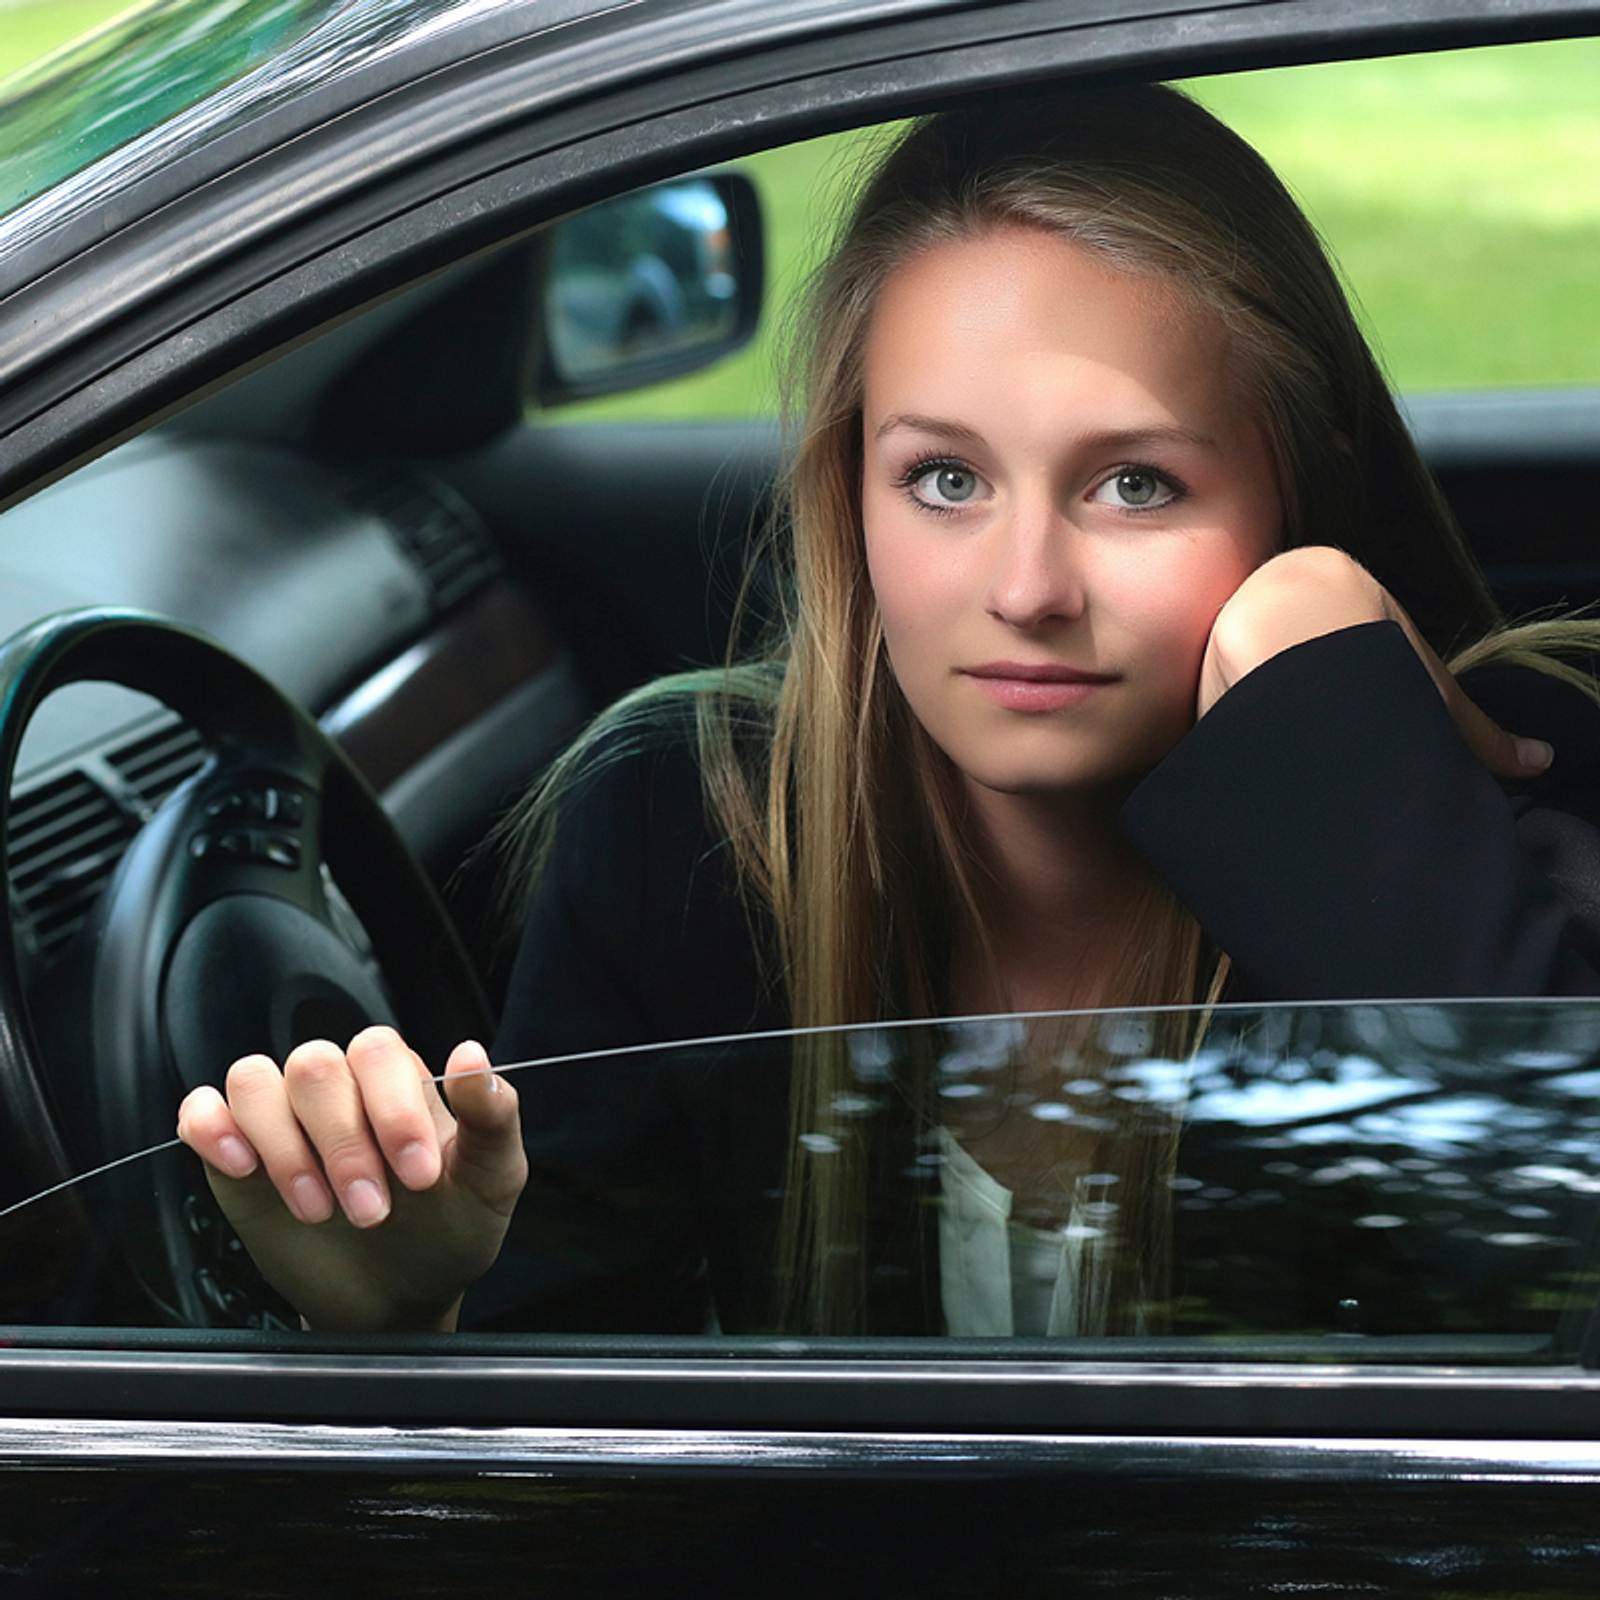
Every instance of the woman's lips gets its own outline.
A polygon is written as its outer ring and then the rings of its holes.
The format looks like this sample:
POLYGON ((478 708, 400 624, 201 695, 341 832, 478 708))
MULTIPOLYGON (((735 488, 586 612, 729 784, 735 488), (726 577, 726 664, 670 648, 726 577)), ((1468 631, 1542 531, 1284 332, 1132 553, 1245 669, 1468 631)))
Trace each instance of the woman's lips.
POLYGON ((1044 712, 1058 710, 1084 702, 1096 691, 1117 681, 1115 676, 1091 673, 1060 665, 996 662, 962 670, 986 697, 1006 709, 1023 712, 1044 712))

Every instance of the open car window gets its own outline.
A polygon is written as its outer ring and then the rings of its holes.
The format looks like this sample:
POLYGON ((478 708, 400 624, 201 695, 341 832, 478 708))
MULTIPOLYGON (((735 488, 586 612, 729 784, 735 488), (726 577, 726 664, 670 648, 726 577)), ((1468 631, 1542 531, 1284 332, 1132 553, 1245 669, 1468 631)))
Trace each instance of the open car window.
MULTIPOLYGON (((841 1283, 861 1291, 852 1347, 865 1337, 884 1353, 1086 1358, 1448 1363, 1463 1367, 1575 1363, 1596 1299, 1600 1174, 1600 1002, 1481 1000, 1124 1011, 937 1022, 744 1037, 515 1066, 533 1172, 502 1260, 469 1296, 463 1350, 479 1335, 538 1355, 575 1336, 609 1334, 641 1352, 662 1342, 695 1354, 771 1340, 825 1354, 841 1346, 794 1322, 796 1274, 784 1209, 798 1181, 842 1199, 826 1238, 841 1283), (831 1097, 790 1118, 790 1079, 803 1071, 830 1073, 831 1097)), ((318 1340, 257 1277, 210 1201, 196 1158, 169 1145, 15 1205, 0 1219, 0 1319, 14 1344, 125 1342, 131 1329, 234 1329, 227 1342, 314 1349, 318 1340)))
MULTIPOLYGON (((1336 61, 1181 80, 1176 83, 1253 144, 1283 177, 1320 230, 1356 297, 1358 314, 1397 390, 1407 396, 1522 389, 1591 388, 1600 380, 1600 331, 1589 312, 1591 267, 1600 231, 1593 185, 1585 182, 1592 140, 1592 88, 1600 62, 1600 39, 1566 39, 1366 60, 1336 61), (1397 141, 1404 141, 1406 161, 1390 159, 1397 141)), ((893 124, 838 134, 757 153, 740 164, 759 190, 768 237, 772 309, 750 351, 686 379, 562 408, 562 422, 762 416, 777 410, 785 324, 862 165, 894 132, 893 124)), ((1425 401, 1414 423, 1431 435, 1436 411, 1425 401)))

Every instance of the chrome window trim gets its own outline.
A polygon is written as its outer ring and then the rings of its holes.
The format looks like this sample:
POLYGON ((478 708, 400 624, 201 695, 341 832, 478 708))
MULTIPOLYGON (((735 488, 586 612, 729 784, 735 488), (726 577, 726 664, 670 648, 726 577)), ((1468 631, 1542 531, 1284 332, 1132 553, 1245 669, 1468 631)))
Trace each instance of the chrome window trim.
POLYGON ((12 1418, 0 1420, 0 1469, 155 1464, 173 1468, 268 1469, 294 1466, 369 1472, 430 1470, 474 1474, 700 1474, 775 1475, 856 1473, 931 1476, 979 1471, 1059 1475, 1079 1474, 1342 1483, 1445 1480, 1453 1483, 1534 1481, 1600 1486, 1600 1442, 1527 1439, 1502 1441, 1406 1438, 1380 1442, 1357 1438, 1083 1435, 610 1428, 417 1428, 237 1423, 65 1421, 12 1418))
POLYGON ((1358 1367, 1354 1365, 1001 1361, 807 1360, 640 1356, 581 1357, 388 1354, 46 1351, 0 1350, 0 1415, 25 1414, 60 1428, 233 1427, 239 1418, 272 1418, 274 1427, 363 1429, 402 1418, 419 1429, 630 1429, 647 1417, 656 1430, 751 1430, 758 1434, 1051 1437, 1362 1438, 1376 1450, 1405 1439, 1600 1441, 1600 1375, 1575 1368, 1358 1367))

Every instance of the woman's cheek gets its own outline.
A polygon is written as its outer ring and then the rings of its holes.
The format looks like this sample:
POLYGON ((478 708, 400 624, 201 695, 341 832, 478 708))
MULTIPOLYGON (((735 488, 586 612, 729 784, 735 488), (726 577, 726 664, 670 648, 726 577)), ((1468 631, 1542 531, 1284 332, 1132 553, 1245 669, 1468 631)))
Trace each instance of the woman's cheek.
POLYGON ((1139 596, 1129 598, 1139 617, 1138 631, 1151 643, 1152 653, 1169 665, 1173 676, 1180 675, 1191 666, 1196 673, 1215 616, 1225 597, 1218 594, 1215 573, 1192 573, 1181 569, 1148 584, 1139 596))
POLYGON ((891 662, 902 687, 911 693, 915 682, 941 676, 940 667, 952 664, 943 659, 951 647, 955 621, 951 577, 936 552, 928 549, 927 542, 905 537, 892 523, 867 541, 867 569, 891 662))
POLYGON ((1172 574, 1169 581, 1149 591, 1156 598, 1145 617, 1143 632, 1152 643, 1148 664, 1156 704, 1152 706, 1153 745, 1170 748, 1195 722, 1201 673, 1216 616, 1250 570, 1218 572, 1213 568, 1172 574))
POLYGON ((940 662, 932 659, 925 633, 921 628, 902 626, 893 609, 885 609, 880 603, 880 615, 889 667, 892 675, 917 718, 925 724, 939 720, 937 686, 945 675, 939 671, 940 662))

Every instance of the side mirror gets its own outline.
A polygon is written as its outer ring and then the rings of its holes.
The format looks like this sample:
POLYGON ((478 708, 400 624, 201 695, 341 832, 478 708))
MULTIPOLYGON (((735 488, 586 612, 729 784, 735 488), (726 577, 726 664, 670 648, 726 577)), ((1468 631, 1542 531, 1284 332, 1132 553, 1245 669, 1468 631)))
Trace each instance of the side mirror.
POLYGON ((549 233, 542 297, 543 353, 535 396, 544 405, 630 390, 700 369, 743 347, 754 333, 762 305, 764 250, 759 202, 753 183, 740 173, 723 172, 672 180, 598 204, 554 224, 549 233))

